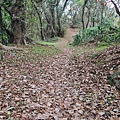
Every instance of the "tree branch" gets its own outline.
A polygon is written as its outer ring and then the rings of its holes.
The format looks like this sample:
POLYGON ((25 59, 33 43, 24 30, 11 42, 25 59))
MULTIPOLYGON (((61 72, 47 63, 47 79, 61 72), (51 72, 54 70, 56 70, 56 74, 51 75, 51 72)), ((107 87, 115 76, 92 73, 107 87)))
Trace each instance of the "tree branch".
POLYGON ((117 14, 120 16, 120 12, 116 4, 113 0, 110 1, 113 3, 113 4, 115 8, 117 14))

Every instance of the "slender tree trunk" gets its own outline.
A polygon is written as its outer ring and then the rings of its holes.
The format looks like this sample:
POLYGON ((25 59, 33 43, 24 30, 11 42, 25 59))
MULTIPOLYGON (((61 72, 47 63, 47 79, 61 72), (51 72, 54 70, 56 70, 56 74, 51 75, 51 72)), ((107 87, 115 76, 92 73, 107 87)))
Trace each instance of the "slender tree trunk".
POLYGON ((38 15, 40 24, 40 28, 41 38, 43 40, 45 40, 45 38, 43 30, 42 17, 38 9, 33 0, 31 0, 32 3, 38 15))
POLYGON ((2 14, 1 5, 0 8, 0 35, 2 38, 3 27, 2 29, 3 23, 2 18, 2 14))
POLYGON ((60 37, 64 37, 62 36, 61 23, 61 14, 63 13, 59 13, 57 9, 57 22, 58 26, 57 35, 60 37))
POLYGON ((92 23, 92 27, 95 27, 95 18, 93 16, 92 23))
POLYGON ((103 19, 104 7, 106 6, 102 5, 101 6, 101 21, 100 21, 102 26, 103 23, 103 19))
POLYGON ((86 7, 88 8, 88 18, 86 26, 87 29, 89 24, 90 18, 90 8, 86 7))
POLYGON ((93 8, 93 12, 91 16, 91 23, 92 21, 91 26, 94 27, 96 26, 94 25, 98 23, 99 22, 95 20, 96 17, 98 13, 98 12, 97 8, 98 10, 97 6, 98 8, 97 2, 96 0, 96 4, 94 10, 93 8))
POLYGON ((88 1, 89 0, 85 0, 82 10, 82 19, 83 31, 85 29, 84 16, 85 8, 88 1))
POLYGON ((76 10, 75 12, 72 19, 72 23, 71 27, 74 28, 75 23, 76 25, 76 20, 77 12, 76 10))
POLYGON ((55 10, 54 6, 52 6, 50 7, 51 19, 52 17, 51 23, 53 28, 55 32, 52 32, 52 37, 55 37, 56 35, 56 25, 55 16, 55 12, 54 8, 55 10))
MULTIPOLYGON (((51 5, 50 10, 50 11, 52 18, 52 24, 55 31, 56 31, 56 26, 55 13, 55 6, 51 5)), ((55 36, 56 36, 56 35, 55 34, 55 36)))
POLYGON ((62 32, 61 25, 61 21, 62 20, 58 19, 58 35, 59 37, 63 37, 62 32))
POLYGON ((64 11, 66 7, 68 2, 70 1, 68 0, 66 0, 64 3, 63 8, 62 9, 58 8, 58 5, 56 9, 57 9, 57 19, 58 29, 57 33, 59 37, 63 37, 64 35, 63 31, 62 31, 61 18, 64 11))

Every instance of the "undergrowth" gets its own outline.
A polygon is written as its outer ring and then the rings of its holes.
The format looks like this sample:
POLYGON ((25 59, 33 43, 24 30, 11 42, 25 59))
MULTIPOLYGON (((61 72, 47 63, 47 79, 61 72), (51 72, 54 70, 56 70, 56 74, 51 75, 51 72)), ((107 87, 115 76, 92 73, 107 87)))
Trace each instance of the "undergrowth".
POLYGON ((76 34, 78 35, 74 36, 74 40, 72 44, 73 46, 80 45, 84 43, 91 42, 89 43, 94 42, 96 42, 98 47, 104 46, 108 47, 108 46, 112 45, 116 44, 115 45, 120 43, 120 27, 116 27, 111 24, 110 21, 106 20, 107 21, 104 21, 102 25, 99 25, 95 27, 91 27, 86 29, 81 32, 81 34, 76 34))

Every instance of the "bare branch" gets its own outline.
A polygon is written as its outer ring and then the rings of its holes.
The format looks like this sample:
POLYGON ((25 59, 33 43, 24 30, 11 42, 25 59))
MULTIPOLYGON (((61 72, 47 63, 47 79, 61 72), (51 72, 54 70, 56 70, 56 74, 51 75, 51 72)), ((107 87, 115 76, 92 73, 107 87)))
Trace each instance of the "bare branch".
POLYGON ((117 14, 120 16, 120 12, 116 4, 113 0, 110 1, 113 3, 113 4, 115 8, 117 14))

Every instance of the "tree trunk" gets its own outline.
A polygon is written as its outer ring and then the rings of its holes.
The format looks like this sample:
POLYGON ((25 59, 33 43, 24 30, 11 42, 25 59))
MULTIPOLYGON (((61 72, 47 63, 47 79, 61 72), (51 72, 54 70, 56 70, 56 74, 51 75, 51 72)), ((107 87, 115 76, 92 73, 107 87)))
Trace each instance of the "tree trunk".
POLYGON ((54 22, 52 21, 52 17, 51 14, 48 13, 48 12, 43 5, 42 8, 44 12, 44 15, 47 23, 47 33, 48 33, 48 37, 51 37, 52 38, 52 37, 55 37, 56 34, 56 32, 54 28, 52 22, 54 22), (50 28, 48 29, 48 28, 50 28), (49 30, 50 29, 50 30, 49 30))
POLYGON ((25 11, 25 7, 26 7, 22 0, 16 0, 16 3, 13 5, 11 10, 10 11, 12 28, 12 32, 14 36, 14 43, 17 44, 25 44, 26 43, 25 38, 26 29, 25 28, 25 16, 26 18, 25 11))
POLYGON ((62 31, 61 18, 64 11, 66 7, 68 2, 70 1, 68 0, 66 0, 64 3, 62 10, 61 8, 59 8, 58 4, 56 10, 57 15, 57 19, 58 29, 57 33, 58 37, 63 37, 64 35, 64 31, 62 31))
POLYGON ((85 0, 82 10, 82 19, 83 31, 85 29, 84 18, 84 13, 86 5, 88 1, 89 0, 85 0))
POLYGON ((86 24, 86 28, 88 28, 89 23, 90 19, 90 8, 88 7, 87 6, 88 10, 88 17, 87 15, 88 19, 86 24))
MULTIPOLYGON (((52 26, 54 30, 55 31, 56 31, 56 27, 55 14, 55 10, 54 6, 51 5, 50 10, 52 20, 51 21, 52 26)), ((52 32, 52 37, 55 37, 56 36, 56 32, 52 32)))
POLYGON ((95 27, 95 18, 93 16, 92 23, 92 27, 95 27))
MULTIPOLYGON (((55 31, 56 31, 56 26, 55 13, 55 6, 53 5, 50 6, 50 11, 52 18, 52 24, 55 31)), ((56 35, 55 34, 55 36, 56 36, 56 35)))
POLYGON ((61 23, 61 17, 58 9, 57 12, 57 20, 58 28, 57 33, 58 37, 64 37, 62 36, 61 23))
POLYGON ((40 29, 41 39, 44 40, 45 40, 45 36, 43 30, 42 17, 38 9, 33 0, 31 0, 32 3, 38 15, 39 20, 40 24, 40 29))
POLYGON ((105 6, 103 5, 101 5, 101 21, 100 21, 102 26, 103 23, 103 18, 104 16, 103 15, 105 6))
POLYGON ((63 37, 62 32, 61 25, 61 21, 62 20, 58 19, 58 35, 59 37, 63 37))
POLYGON ((0 8, 0 35, 2 39, 3 31, 3 25, 2 16, 1 5, 0 8))

